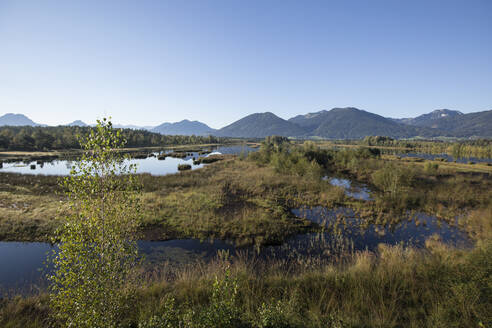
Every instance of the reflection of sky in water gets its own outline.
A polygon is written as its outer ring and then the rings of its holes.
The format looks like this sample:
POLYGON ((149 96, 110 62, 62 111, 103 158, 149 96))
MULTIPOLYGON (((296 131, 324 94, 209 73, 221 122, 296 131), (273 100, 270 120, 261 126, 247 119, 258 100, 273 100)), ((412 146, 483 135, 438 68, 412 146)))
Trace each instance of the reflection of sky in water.
MULTIPOLYGON (((363 219, 358 218, 352 210, 346 208, 328 209, 321 207, 312 207, 292 210, 293 214, 299 217, 305 218, 321 225, 327 227, 327 238, 331 238, 334 230, 347 239, 352 241, 355 250, 361 250, 365 249, 374 250, 380 242, 393 245, 402 243, 409 246, 423 247, 426 239, 434 235, 439 236, 440 240, 447 243, 462 247, 470 247, 471 243, 466 234, 458 228, 434 217, 419 213, 410 218, 393 225, 378 225, 372 224, 366 225, 363 219), (336 217, 343 217, 342 221, 346 223, 345 225, 341 224, 335 227, 336 217)), ((301 239, 306 237, 306 235, 300 235, 296 238, 301 239)))
MULTIPOLYGON (((471 242, 461 230, 433 217, 421 213, 416 216, 420 224, 413 218, 409 220, 405 220, 393 226, 369 225, 364 229, 360 226, 365 224, 361 219, 357 218, 352 210, 346 208, 328 209, 320 207, 291 210, 294 215, 305 218, 326 227, 326 232, 302 234, 295 235, 279 246, 269 246, 260 248, 248 247, 240 250, 265 259, 297 260, 301 256, 319 256, 323 258, 329 258, 355 250, 375 250, 380 243, 395 245, 400 244, 419 247, 423 247, 426 239, 434 235, 438 235, 443 242, 461 247, 472 247, 471 242), (339 226, 334 234, 334 224, 338 215, 348 224, 339 226)), ((166 241, 139 241, 138 246, 147 266, 156 267, 167 262, 171 264, 191 263, 200 260, 209 260, 216 256, 218 250, 227 251, 231 255, 236 255, 236 248, 232 245, 220 240, 177 239, 166 241)), ((46 254, 52 247, 46 243, 0 242, 0 257, 2 261, 0 268, 0 287, 17 287, 40 281, 41 275, 39 269, 44 267, 43 263, 46 258, 46 254)))
POLYGON ((370 190, 364 185, 360 185, 354 186, 350 180, 341 178, 333 178, 323 177, 323 180, 328 180, 331 185, 341 187, 345 189, 345 194, 350 197, 361 200, 373 200, 370 194, 370 190))
MULTIPOLYGON (((156 156, 143 159, 131 159, 124 164, 137 164, 137 173, 149 173, 153 175, 162 175, 173 174, 178 172, 177 168, 179 164, 188 164, 192 166, 192 169, 197 169, 203 167, 203 164, 193 165, 193 157, 197 158, 212 155, 208 154, 199 155, 198 152, 188 152, 186 157, 182 159, 178 158, 167 157, 163 160, 159 160, 156 156), (188 156, 189 153, 193 155, 188 156)), ((50 162, 45 162, 38 164, 34 161, 27 163, 22 162, 4 163, 0 172, 6 172, 28 174, 59 175, 68 175, 74 162, 67 160, 57 160, 50 162), (35 169, 31 169, 31 165, 35 165, 35 169)), ((237 145, 231 146, 204 148, 213 150, 213 154, 238 154, 244 150, 244 152, 256 151, 256 149, 246 146, 237 145)))
MULTIPOLYGON (((137 164, 137 173, 149 173, 155 175, 163 175, 177 173, 178 171, 177 166, 180 164, 188 164, 192 165, 192 169, 195 169, 203 167, 203 165, 193 165, 192 155, 190 158, 181 159, 168 157, 164 160, 159 160, 155 157, 151 157, 144 159, 137 159, 125 160, 123 164, 137 164)), ((26 165, 19 166, 19 163, 4 163, 4 168, 0 170, 0 172, 7 172, 29 174, 58 175, 69 175, 71 167, 74 162, 65 160, 57 160, 50 162, 46 162, 39 165, 34 161, 26 165), (36 169, 31 169, 30 165, 36 165, 36 169)), ((197 158, 198 154, 194 154, 197 158)))
MULTIPOLYGON (((18 242, 0 242, 0 257, 1 261, 0 270, 0 297, 2 294, 2 290, 14 288, 20 290, 27 285, 40 282, 43 286, 45 284, 42 280, 48 270, 44 270, 47 257, 54 247, 47 243, 29 242, 30 243, 18 242)), ((168 261, 175 264, 190 263, 194 261, 211 259, 216 255, 218 250, 230 251, 233 255, 235 247, 220 240, 207 240, 202 242, 196 239, 177 239, 179 240, 159 241, 138 241, 139 254, 143 255, 145 265, 158 265, 168 261)))
MULTIPOLYGON (((43 274, 40 270, 44 268, 44 261, 46 260, 47 254, 52 248, 49 243, 40 243, 34 242, 30 243, 14 242, 0 242, 0 288, 17 288, 29 282, 38 281, 43 274)), ((0 289, 0 295, 3 293, 0 289)))

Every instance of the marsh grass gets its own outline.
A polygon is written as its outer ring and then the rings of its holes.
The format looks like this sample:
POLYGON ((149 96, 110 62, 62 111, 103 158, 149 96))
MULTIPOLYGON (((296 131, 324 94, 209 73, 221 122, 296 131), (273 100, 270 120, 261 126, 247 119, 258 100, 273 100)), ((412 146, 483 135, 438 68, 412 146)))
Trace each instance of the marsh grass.
MULTIPOLYGON (((140 175, 144 190, 143 218, 141 225, 142 239, 161 240, 178 237, 213 238, 229 239, 241 245, 279 243, 295 233, 313 231, 320 228, 305 220, 296 218, 290 213, 290 209, 302 206, 324 206, 329 208, 344 206, 352 209, 361 217, 380 224, 395 223, 405 219, 408 212, 422 212, 453 223, 456 217, 466 217, 474 211, 492 211, 492 181, 489 173, 482 173, 480 167, 476 171, 456 169, 453 163, 440 162, 438 169, 426 169, 427 162, 415 162, 353 149, 337 151, 316 150, 315 144, 300 145, 300 152, 295 155, 295 160, 287 160, 290 165, 278 164, 278 159, 271 162, 272 154, 260 151, 245 158, 239 158, 229 155, 220 155, 221 160, 198 170, 186 171, 179 174, 163 176, 140 175), (344 176, 352 180, 366 184, 371 191, 372 201, 357 200, 347 196, 342 188, 333 186, 327 181, 320 179, 320 167, 326 175, 344 176), (300 155, 308 157, 307 162, 298 160, 300 155)), ((49 240, 49 235, 57 225, 52 219, 63 204, 64 199, 56 195, 61 192, 57 184, 58 178, 51 176, 0 173, 0 180, 0 238, 4 240, 49 240)), ((280 157, 288 159, 288 152, 280 157)))
MULTIPOLYGON (((163 266, 162 270, 147 274, 142 280, 132 301, 132 311, 128 311, 122 319, 128 327, 167 327, 156 323, 172 320, 176 323, 181 323, 183 327, 411 327, 486 327, 492 322, 491 288, 492 248, 490 243, 482 243, 472 250, 465 251, 448 247, 435 240, 428 240, 426 248, 420 250, 398 246, 381 245, 376 252, 352 252, 339 261, 320 261, 318 257, 301 256, 289 262, 273 258, 265 260, 240 253, 234 257, 220 253, 213 261, 195 263, 178 267, 163 266), (220 320, 213 313, 221 313, 220 320), (149 326, 153 322, 157 325, 149 326)), ((46 327, 48 314, 47 298, 42 295, 26 298, 18 297, 0 302, 0 326, 5 327, 46 327)))

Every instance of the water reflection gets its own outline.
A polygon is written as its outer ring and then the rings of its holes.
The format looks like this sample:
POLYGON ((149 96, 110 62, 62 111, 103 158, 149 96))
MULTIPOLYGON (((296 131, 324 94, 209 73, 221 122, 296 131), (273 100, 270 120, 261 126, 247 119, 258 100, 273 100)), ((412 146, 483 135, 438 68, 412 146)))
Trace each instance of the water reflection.
MULTIPOLYGON (((295 235, 281 245, 275 246, 241 248, 241 252, 263 259, 283 260, 286 264, 290 261, 305 261, 309 263, 315 259, 332 261, 358 250, 375 250, 380 243, 393 245, 400 244, 407 246, 423 247, 426 239, 435 236, 445 243, 461 247, 471 247, 472 245, 466 234, 458 228, 431 216, 420 213, 394 224, 380 225, 368 222, 360 218, 350 209, 341 207, 333 209, 321 207, 308 207, 291 210, 293 214, 319 224, 323 228, 322 232, 295 235)), ((238 249, 229 243, 219 240, 178 239, 166 241, 138 241, 139 252, 144 256, 144 265, 148 268, 157 268, 162 264, 177 265, 211 260, 220 251, 225 251, 232 255, 237 254, 238 249)), ((17 292, 33 283, 42 283, 42 270, 47 254, 52 248, 48 243, 0 242, 0 288, 16 288, 17 292)))
POLYGON ((370 191, 368 187, 362 184, 354 185, 350 180, 342 178, 330 178, 326 176, 322 180, 328 180, 331 185, 341 187, 345 189, 345 194, 350 197, 360 200, 370 201, 374 199, 370 195, 370 191))
MULTIPOLYGON (((378 244, 382 243, 394 245, 399 244, 403 244, 407 246, 423 247, 426 240, 432 236, 438 237, 442 242, 460 247, 470 247, 472 244, 465 232, 461 231, 458 227, 453 226, 435 217, 420 213, 408 216, 395 224, 376 224, 358 217, 351 209, 342 207, 333 209, 329 209, 322 207, 312 207, 308 208, 301 208, 292 210, 293 214, 299 217, 305 218, 322 226, 325 230, 328 238, 333 235, 342 235, 346 240, 352 240, 354 250, 375 250, 378 244)), ((301 239, 305 237, 300 236, 301 239)))
MULTIPOLYGON (((0 295, 14 289, 14 293, 25 293, 35 285, 42 287, 46 285, 45 276, 49 273, 50 269, 46 264, 48 257, 57 248, 49 243, 33 242, 0 242, 0 287, 0 295)), ((195 262, 199 260, 209 260, 215 256, 219 250, 229 251, 233 255, 236 248, 232 245, 220 240, 177 239, 179 240, 157 241, 139 241, 138 244, 139 253, 143 256, 145 267, 152 267, 167 262, 176 265, 195 262)))
MULTIPOLYGON (((153 153, 149 157, 139 158, 133 158, 124 162, 125 165, 132 164, 137 164, 137 173, 149 173, 153 175, 164 175, 178 173, 177 167, 181 164, 188 164, 192 166, 192 169, 197 169, 203 167, 203 164, 193 165, 193 159, 209 156, 215 154, 239 154, 242 152, 246 154, 253 151, 257 151, 257 149, 244 145, 233 145, 229 146, 207 147, 205 151, 190 151, 181 153, 185 156, 181 158, 167 156, 164 160, 157 158, 161 154, 169 154, 174 150, 165 150, 161 152, 153 153)), ((69 175, 75 161, 71 160, 55 160, 48 161, 38 165, 38 161, 17 162, 3 163, 3 168, 0 168, 0 172, 6 172, 28 174, 59 175, 62 176, 69 175)))

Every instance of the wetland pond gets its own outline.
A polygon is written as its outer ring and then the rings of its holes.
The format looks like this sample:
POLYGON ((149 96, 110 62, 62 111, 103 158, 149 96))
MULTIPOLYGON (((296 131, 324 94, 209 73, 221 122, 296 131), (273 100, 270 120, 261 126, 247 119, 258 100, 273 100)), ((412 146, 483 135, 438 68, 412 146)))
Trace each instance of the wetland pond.
MULTIPOLYGON (((239 154, 242 152, 246 154, 257 150, 257 148, 253 148, 246 145, 227 145, 229 146, 207 147, 203 148, 209 152, 205 153, 197 151, 182 151, 181 153, 186 156, 179 158, 168 156, 162 161, 157 157, 162 154, 170 154, 173 150, 168 150, 154 153, 150 156, 145 158, 134 158, 124 161, 128 164, 137 164, 137 173, 149 173, 153 175, 164 175, 178 173, 178 165, 183 164, 187 164, 191 165, 192 169, 202 168, 204 164, 193 165, 194 159, 196 159, 216 154, 239 154)), ((28 161, 4 162, 0 172, 18 173, 25 174, 60 175, 61 176, 69 175, 72 167, 76 161, 75 160, 61 159, 60 160, 44 161, 28 161)))
MULTIPOLYGON (((394 224, 383 224, 370 223, 360 218, 350 209, 346 208, 304 207, 290 210, 292 214, 319 224, 322 228, 320 232, 299 234, 292 236, 280 245, 236 248, 233 244, 220 240, 179 239, 164 241, 138 241, 139 253, 144 255, 145 265, 150 268, 157 268, 164 263, 176 265, 210 260, 216 256, 218 251, 225 251, 232 255, 242 252, 263 259, 273 259, 285 261, 314 258, 329 260, 350 252, 362 250, 375 251, 380 243, 395 245, 400 244, 417 247, 423 247, 426 239, 433 236, 448 244, 465 248, 473 246, 465 232, 458 228, 434 217, 419 213, 407 217, 394 224)), ((43 270, 48 254, 55 247, 47 243, 0 242, 0 293, 10 290, 17 292, 26 293, 33 290, 33 286, 43 286, 43 270)), ((347 179, 325 177, 330 183, 344 188, 347 195, 360 200, 371 200, 370 191, 366 186, 354 183, 347 179)))

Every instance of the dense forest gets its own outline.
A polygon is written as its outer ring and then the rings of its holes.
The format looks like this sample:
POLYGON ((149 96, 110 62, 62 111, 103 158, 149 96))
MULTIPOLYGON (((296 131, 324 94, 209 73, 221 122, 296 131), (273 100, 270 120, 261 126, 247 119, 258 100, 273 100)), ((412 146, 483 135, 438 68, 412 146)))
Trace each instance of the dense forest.
MULTIPOLYGON (((20 126, 21 127, 10 126, 0 127, 0 149, 7 150, 32 151, 60 150, 65 149, 79 149, 80 145, 77 137, 87 135, 91 128, 74 126, 42 127, 20 126)), ((126 147, 142 147, 193 144, 213 144, 225 142, 227 138, 220 138, 212 136, 195 136, 163 135, 143 130, 122 129, 122 133, 127 142, 126 147)))

